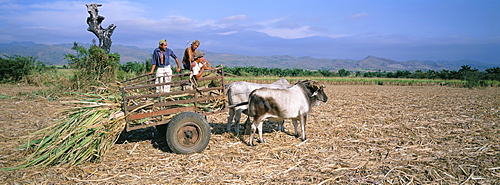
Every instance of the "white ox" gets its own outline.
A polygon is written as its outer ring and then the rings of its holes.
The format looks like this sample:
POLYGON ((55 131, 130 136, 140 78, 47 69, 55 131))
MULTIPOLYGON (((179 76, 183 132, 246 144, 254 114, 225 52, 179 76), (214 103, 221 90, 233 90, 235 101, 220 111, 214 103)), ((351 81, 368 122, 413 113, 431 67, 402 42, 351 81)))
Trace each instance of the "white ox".
POLYGON ((278 89, 262 88, 254 90, 249 96, 248 109, 248 115, 254 119, 251 128, 252 130, 250 136, 249 145, 253 146, 254 135, 257 128, 259 131, 259 138, 261 142, 264 142, 262 135, 262 127, 264 119, 272 119, 276 121, 280 121, 286 119, 292 119, 294 125, 296 138, 298 136, 297 121, 300 121, 301 125, 302 140, 306 141, 305 128, 307 118, 313 106, 317 105, 321 102, 326 102, 328 99, 323 90, 325 86, 313 80, 302 80, 304 81, 299 81, 292 87, 285 89, 278 89))
MULTIPOLYGON (((233 124, 233 118, 236 124, 235 131, 239 135, 239 124, 241 117, 241 113, 247 109, 247 105, 233 106, 244 102, 248 102, 248 98, 251 92, 256 89, 265 87, 268 88, 275 88, 280 89, 287 88, 291 86, 289 82, 285 78, 281 78, 275 82, 271 84, 262 84, 246 82, 243 81, 239 82, 233 82, 226 86, 229 108, 229 113, 227 127, 227 132, 231 132, 231 127, 233 124)), ((283 131, 282 121, 278 126, 280 131, 283 131)))

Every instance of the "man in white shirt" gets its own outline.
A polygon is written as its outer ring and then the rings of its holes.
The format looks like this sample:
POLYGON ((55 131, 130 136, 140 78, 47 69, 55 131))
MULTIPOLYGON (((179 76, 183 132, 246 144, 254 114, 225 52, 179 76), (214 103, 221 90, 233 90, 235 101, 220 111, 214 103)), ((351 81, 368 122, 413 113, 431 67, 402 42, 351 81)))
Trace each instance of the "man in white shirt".
POLYGON ((202 73, 206 70, 216 69, 209 66, 211 65, 204 58, 203 59, 204 55, 201 51, 196 51, 194 55, 194 60, 191 65, 191 73, 192 77, 191 78, 191 82, 197 87, 202 87, 206 86, 211 87, 215 87, 220 86, 220 81, 219 83, 217 79, 209 80, 203 80, 200 82, 198 82, 199 79, 208 77, 212 77, 217 76, 217 74, 213 72, 205 73, 205 75, 202 73))
POLYGON ((196 80, 200 79, 203 75, 203 71, 206 70, 215 69, 211 67, 210 67, 208 62, 204 62, 207 60, 204 60, 204 53, 200 51, 196 51, 194 55, 194 62, 193 62, 191 67, 192 69, 192 73, 194 77, 196 80))

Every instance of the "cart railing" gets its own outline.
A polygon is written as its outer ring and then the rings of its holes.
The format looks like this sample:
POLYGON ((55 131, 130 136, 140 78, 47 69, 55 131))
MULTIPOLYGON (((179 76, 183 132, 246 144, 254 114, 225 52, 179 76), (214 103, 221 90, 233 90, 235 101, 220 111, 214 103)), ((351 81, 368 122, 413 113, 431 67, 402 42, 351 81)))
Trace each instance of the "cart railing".
POLYGON ((208 115, 223 112, 226 105, 224 75, 223 68, 220 67, 212 70, 206 70, 203 74, 213 74, 209 77, 203 77, 197 80, 197 84, 203 84, 203 82, 215 82, 215 87, 204 86, 196 87, 191 79, 189 73, 177 74, 172 76, 171 82, 155 84, 155 80, 160 77, 153 77, 150 75, 143 75, 135 78, 120 82, 122 86, 121 88, 123 103, 123 110, 126 116, 127 124, 126 131, 164 124, 168 123, 169 119, 179 113, 188 111, 195 112, 201 115, 208 115), (170 85, 171 92, 156 93, 156 87, 170 85))

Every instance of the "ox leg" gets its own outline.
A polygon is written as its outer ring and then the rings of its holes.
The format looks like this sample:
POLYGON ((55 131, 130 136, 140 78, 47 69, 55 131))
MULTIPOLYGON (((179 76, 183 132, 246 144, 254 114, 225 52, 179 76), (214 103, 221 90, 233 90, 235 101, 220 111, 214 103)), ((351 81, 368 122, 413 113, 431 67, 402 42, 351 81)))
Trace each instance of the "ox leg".
POLYGON ((256 131, 256 122, 255 124, 256 119, 254 117, 254 121, 251 126, 251 131, 249 139, 249 144, 250 146, 254 146, 253 143, 254 135, 256 131))
POLYGON ((296 119, 293 119, 292 121, 294 126, 295 136, 298 137, 299 137, 298 128, 298 123, 296 119))
POLYGON ((236 124, 235 127, 235 131, 238 136, 240 133, 240 124, 241 114, 243 110, 239 109, 240 110, 236 110, 235 113, 234 123, 236 124))
POLYGON ((233 121, 232 123, 235 113, 235 109, 233 108, 229 108, 229 112, 227 124, 227 129, 226 127, 227 132, 231 132, 231 126, 233 125, 233 121))
POLYGON ((306 139, 305 125, 306 125, 307 116, 301 116, 301 122, 300 120, 301 124, 302 140, 305 141, 306 139))
POLYGON ((264 143, 265 142, 262 135, 263 131, 263 120, 259 120, 258 125, 259 135, 259 139, 261 143, 264 143))
POLYGON ((278 131, 284 132, 285 131, 284 128, 284 120, 282 120, 278 122, 278 131))
MULTIPOLYGON (((251 126, 251 131, 250 135, 249 144, 250 146, 254 146, 253 143, 254 138, 254 134, 255 134, 258 128, 262 128, 262 119, 260 118, 255 118, 254 116, 254 120, 251 126)), ((259 132, 260 138, 262 142, 262 137, 261 132, 262 134, 262 129, 260 129, 259 132)))
POLYGON ((243 135, 245 135, 247 133, 249 133, 250 135, 249 128, 251 128, 252 121, 251 123, 250 119, 250 115, 248 118, 247 116, 247 119, 244 124, 244 130, 243 135))

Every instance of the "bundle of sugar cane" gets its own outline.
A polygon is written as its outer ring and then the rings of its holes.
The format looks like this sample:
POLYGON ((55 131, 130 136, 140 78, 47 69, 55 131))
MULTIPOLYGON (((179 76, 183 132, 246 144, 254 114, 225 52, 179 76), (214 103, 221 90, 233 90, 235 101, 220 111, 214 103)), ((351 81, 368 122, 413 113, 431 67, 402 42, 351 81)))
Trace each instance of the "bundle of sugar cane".
POLYGON ((72 103, 81 103, 85 105, 74 108, 62 112, 68 116, 55 124, 31 134, 29 140, 22 148, 28 149, 32 153, 22 162, 15 167, 2 169, 3 170, 11 170, 37 166, 41 167, 62 164, 76 165, 83 162, 97 162, 103 157, 111 146, 115 143, 125 126, 125 116, 121 110, 120 105, 115 97, 107 97, 99 96, 91 100, 81 101, 72 103))

